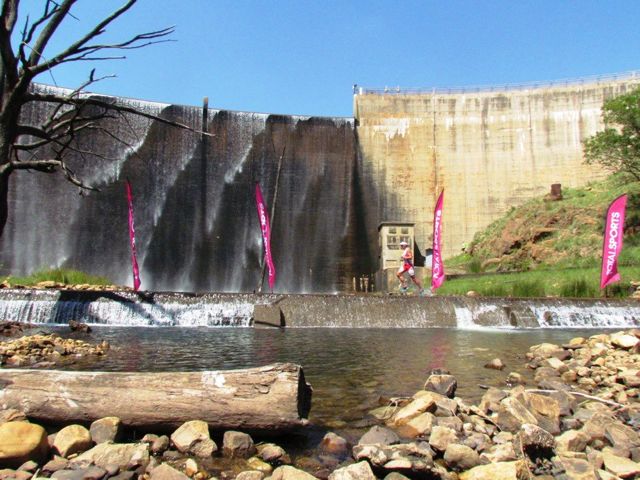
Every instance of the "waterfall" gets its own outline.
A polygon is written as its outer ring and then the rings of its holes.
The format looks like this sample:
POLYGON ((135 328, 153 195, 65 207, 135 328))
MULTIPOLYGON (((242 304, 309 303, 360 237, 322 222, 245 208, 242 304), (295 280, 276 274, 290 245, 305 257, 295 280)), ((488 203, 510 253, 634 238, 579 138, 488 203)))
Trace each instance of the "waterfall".
MULTIPOLYGON (((71 155, 66 162, 84 180, 101 191, 80 192, 59 174, 48 175, 17 172, 11 177, 8 224, 0 241, 0 274, 26 275, 41 269, 65 267, 107 277, 113 284, 131 285, 124 179, 129 179, 133 188, 137 247, 143 290, 189 292, 251 292, 257 290, 262 268, 261 240, 253 195, 255 182, 259 182, 269 208, 274 200, 279 159, 283 157, 272 229, 272 252, 277 272, 276 292, 334 292, 344 290, 353 277, 369 274, 375 270, 375 245, 370 234, 376 227, 377 217, 365 211, 367 203, 363 195, 377 196, 367 178, 353 178, 360 173, 353 119, 289 116, 210 110, 205 117, 201 108, 162 104, 115 98, 118 103, 195 128, 195 133, 129 114, 107 121, 122 142, 97 132, 80 134, 78 140, 84 149, 97 155, 71 155), (352 223, 352 218, 369 219, 352 223)), ((23 121, 38 124, 50 113, 44 106, 31 103, 23 121)))

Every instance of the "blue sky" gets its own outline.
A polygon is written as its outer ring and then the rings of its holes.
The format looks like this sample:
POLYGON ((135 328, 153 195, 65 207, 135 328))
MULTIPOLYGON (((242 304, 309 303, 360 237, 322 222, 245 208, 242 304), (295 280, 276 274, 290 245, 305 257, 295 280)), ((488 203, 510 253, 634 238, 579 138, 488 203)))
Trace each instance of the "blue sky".
MULTIPOLYGON (((497 85, 568 79, 640 70, 640 1, 634 0, 488 0, 390 1, 332 0, 142 0, 107 30, 106 39, 124 39, 134 34, 174 25, 176 30, 171 38, 176 41, 129 52, 126 60, 95 63, 98 75, 118 75, 93 86, 92 91, 161 102, 201 106, 203 97, 209 97, 209 107, 244 111, 327 116, 352 116, 352 84, 370 87, 390 86, 436 88, 497 85)), ((96 21, 122 5, 126 0, 81 0, 73 11, 75 18, 69 18, 45 53, 49 56, 92 27, 96 21)), ((39 82, 74 88, 87 77, 92 65, 80 63, 56 68, 51 76, 38 77, 39 82)), ((23 0, 22 11, 38 12, 45 0, 23 0)))

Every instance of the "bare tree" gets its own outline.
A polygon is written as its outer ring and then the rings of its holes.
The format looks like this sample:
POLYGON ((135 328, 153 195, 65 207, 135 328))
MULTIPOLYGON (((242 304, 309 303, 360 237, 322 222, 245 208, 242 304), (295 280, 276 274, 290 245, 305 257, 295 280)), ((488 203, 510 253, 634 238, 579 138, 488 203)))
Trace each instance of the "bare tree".
POLYGON ((19 0, 3 0, 0 22, 0 236, 7 221, 8 182, 10 175, 16 170, 29 170, 48 173, 62 172, 67 180, 83 189, 94 189, 75 174, 64 160, 69 153, 84 154, 75 140, 80 132, 94 130, 116 137, 105 126, 104 120, 125 114, 138 115, 192 131, 191 127, 167 120, 105 98, 83 93, 89 86, 104 78, 97 77, 92 69, 87 80, 75 90, 63 93, 51 93, 34 87, 34 82, 38 76, 64 63, 77 62, 93 62, 125 58, 121 54, 125 51, 167 41, 174 27, 138 34, 118 43, 100 43, 99 38, 110 24, 131 9, 137 0, 129 0, 60 52, 44 56, 45 49, 65 18, 72 16, 71 9, 79 0, 44 0, 42 14, 32 22, 27 16, 19 36, 19 46, 13 47, 12 38, 18 38, 14 31, 18 22, 19 0), (23 109, 34 101, 48 104, 50 113, 40 125, 26 125, 21 123, 23 109))

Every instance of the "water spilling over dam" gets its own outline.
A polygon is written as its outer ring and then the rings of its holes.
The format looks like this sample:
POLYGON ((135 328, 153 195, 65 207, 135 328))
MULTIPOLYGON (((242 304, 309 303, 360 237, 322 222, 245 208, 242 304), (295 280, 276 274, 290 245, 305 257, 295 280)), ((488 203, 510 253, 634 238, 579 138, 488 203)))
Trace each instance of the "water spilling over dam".
POLYGON ((95 325, 127 327, 246 327, 268 325, 263 321, 265 309, 274 311, 277 319, 268 326, 289 328, 312 327, 364 328, 457 328, 464 329, 487 328, 626 328, 640 326, 640 305, 636 300, 592 299, 527 299, 448 297, 420 297, 361 295, 327 295, 313 294, 299 295, 214 293, 204 294, 163 293, 120 291, 96 292, 41 290, 5 290, 0 290, 0 318, 10 321, 18 321, 39 324, 65 324, 73 320, 95 325))

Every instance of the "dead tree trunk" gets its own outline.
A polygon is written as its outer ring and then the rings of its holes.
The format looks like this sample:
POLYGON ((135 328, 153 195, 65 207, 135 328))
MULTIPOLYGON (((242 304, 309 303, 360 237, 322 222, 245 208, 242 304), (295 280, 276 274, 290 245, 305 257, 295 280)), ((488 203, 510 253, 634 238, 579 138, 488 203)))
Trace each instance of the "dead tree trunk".
POLYGON ((0 369, 0 407, 20 409, 32 420, 61 424, 90 422, 106 416, 118 416, 124 425, 159 429, 178 426, 188 420, 204 420, 213 429, 241 429, 247 431, 278 431, 289 430, 306 424, 311 402, 311 388, 305 381, 302 367, 292 364, 275 364, 252 369, 220 371, 143 373, 117 372, 95 372, 0 369))

